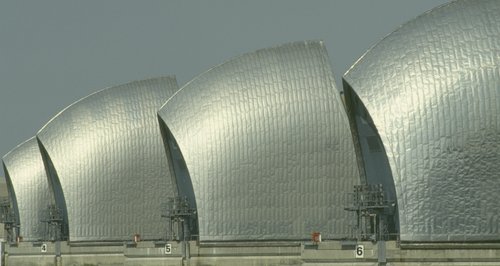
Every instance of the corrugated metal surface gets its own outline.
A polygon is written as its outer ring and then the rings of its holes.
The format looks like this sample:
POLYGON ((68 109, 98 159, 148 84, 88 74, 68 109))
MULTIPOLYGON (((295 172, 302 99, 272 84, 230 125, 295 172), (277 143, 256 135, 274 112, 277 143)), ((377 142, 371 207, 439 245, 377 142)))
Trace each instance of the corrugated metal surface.
POLYGON ((20 225, 19 232, 20 236, 22 236, 24 241, 34 241, 44 239, 47 233, 47 224, 41 221, 46 218, 44 212, 48 205, 55 203, 49 188, 48 181, 45 170, 36 139, 34 137, 19 145, 8 153, 3 158, 4 168, 6 172, 7 183, 9 186, 9 193, 14 191, 16 199, 15 200, 17 206, 13 208, 17 213, 20 225))
POLYGON ((176 140, 184 159, 192 181, 198 212, 200 240, 205 241, 220 240, 299 239, 309 239, 312 231, 319 230, 325 238, 341 237, 348 233, 349 213, 343 210, 346 196, 359 181, 359 177, 353 145, 348 123, 338 92, 335 87, 326 51, 322 42, 299 42, 278 47, 261 50, 241 56, 213 68, 188 83, 165 104, 158 113, 176 140))
POLYGON ((456 1, 427 13, 408 23, 388 36, 364 55, 345 75, 345 80, 360 98, 370 114, 387 151, 397 192, 400 215, 401 241, 437 241, 500 240, 500 232, 500 98, 500 1, 456 1))
POLYGON ((168 169, 167 161, 158 125, 156 112, 160 107, 177 89, 176 78, 166 77, 133 82, 106 89, 88 96, 73 104, 60 113, 42 128, 37 136, 41 146, 46 152, 46 165, 53 165, 54 172, 50 177, 59 182, 64 196, 67 209, 70 241, 130 240, 136 232, 144 239, 157 239, 165 236, 166 222, 161 216, 163 206, 167 197, 176 195, 168 169))

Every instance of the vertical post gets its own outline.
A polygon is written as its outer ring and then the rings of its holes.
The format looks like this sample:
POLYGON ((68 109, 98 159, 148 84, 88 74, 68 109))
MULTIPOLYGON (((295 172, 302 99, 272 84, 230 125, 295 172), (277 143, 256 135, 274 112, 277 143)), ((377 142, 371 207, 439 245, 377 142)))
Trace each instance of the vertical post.
POLYGON ((58 239, 55 243, 55 265, 58 266, 62 266, 61 248, 61 241, 59 240, 58 239))
POLYGON ((185 260, 189 260, 190 256, 189 237, 190 239, 189 230, 189 223, 188 225, 189 220, 185 219, 181 219, 182 233, 182 237, 183 255, 183 259, 185 260))
POLYGON ((384 240, 382 240, 377 242, 378 254, 378 266, 385 266, 387 261, 386 258, 386 245, 384 240))
POLYGON ((184 227, 185 222, 184 219, 180 219, 180 224, 181 234, 182 234, 180 238, 182 249, 182 256, 183 260, 186 260, 186 255, 187 255, 185 242, 186 242, 184 227))
POLYGON ((379 220, 378 232, 379 230, 378 238, 376 239, 381 240, 386 240, 385 233, 385 219, 384 221, 385 216, 381 216, 380 215, 379 220))
POLYGON ((4 241, 0 241, 0 266, 3 266, 4 264, 4 241))

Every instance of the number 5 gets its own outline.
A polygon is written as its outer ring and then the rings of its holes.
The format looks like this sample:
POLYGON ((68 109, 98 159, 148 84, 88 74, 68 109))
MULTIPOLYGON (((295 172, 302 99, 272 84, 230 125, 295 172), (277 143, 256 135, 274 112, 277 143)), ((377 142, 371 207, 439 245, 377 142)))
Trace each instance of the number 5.
POLYGON ((171 244, 166 244, 165 247, 165 254, 170 254, 172 253, 172 249, 171 244))

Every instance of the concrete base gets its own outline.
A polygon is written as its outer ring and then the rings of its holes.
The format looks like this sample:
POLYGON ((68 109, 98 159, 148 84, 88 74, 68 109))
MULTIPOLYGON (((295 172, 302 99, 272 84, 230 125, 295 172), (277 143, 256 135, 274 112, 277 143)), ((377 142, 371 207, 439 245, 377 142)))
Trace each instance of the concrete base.
POLYGON ((169 246, 166 250, 166 243, 144 242, 119 245, 88 244, 84 245, 46 243, 46 248, 42 250, 42 243, 21 243, 17 246, 6 246, 5 263, 9 265, 45 266, 50 265, 92 266, 96 265, 105 266, 115 266, 119 265, 134 266, 165 266, 175 265, 179 266, 190 265, 196 266, 223 265, 235 265, 239 266, 254 265, 295 265, 314 266, 327 265, 338 266, 342 265, 373 266, 377 265, 396 266, 480 266, 500 265, 500 244, 456 246, 434 244, 430 245, 406 246, 400 247, 393 241, 375 243, 365 242, 325 241, 316 246, 310 243, 271 242, 267 243, 216 243, 200 245, 193 241, 185 244, 177 242, 168 242, 169 246), (363 246, 361 254, 356 254, 356 248, 363 246))

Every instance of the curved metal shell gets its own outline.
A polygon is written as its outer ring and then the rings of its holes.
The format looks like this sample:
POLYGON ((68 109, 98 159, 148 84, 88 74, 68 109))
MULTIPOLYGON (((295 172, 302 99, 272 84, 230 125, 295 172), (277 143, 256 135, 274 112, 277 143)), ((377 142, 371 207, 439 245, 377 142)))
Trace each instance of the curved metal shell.
POLYGON ((34 137, 19 145, 4 156, 3 161, 9 191, 13 205, 13 209, 20 225, 19 231, 19 235, 22 236, 24 241, 36 241, 46 239, 47 235, 47 224, 42 221, 47 218, 44 212, 48 206, 54 203, 53 195, 50 192, 48 181, 42 159, 36 139, 34 137))
POLYGON ((69 230, 69 241, 112 241, 132 239, 134 234, 140 234, 142 239, 158 239, 164 237, 166 230, 166 220, 161 217, 164 200, 177 194, 168 171, 167 161, 158 125, 156 113, 162 103, 177 90, 176 78, 166 77, 133 82, 99 91, 78 101, 65 109, 44 126, 37 135, 41 149, 52 180, 52 186, 61 186, 53 193, 62 193, 65 201, 69 230))
POLYGON ((346 236, 348 229, 349 214, 343 210, 346 195, 359 181, 359 177, 349 124, 333 79, 325 48, 322 42, 298 42, 243 55, 213 68, 197 77, 179 90, 159 111, 160 120, 174 138, 182 155, 190 177, 196 200, 200 240, 309 239, 312 231, 320 231, 323 237, 332 238, 346 236))
POLYGON ((346 90, 353 90, 365 105, 381 138, 387 153, 398 196, 401 241, 455 241, 496 240, 500 239, 500 120, 500 27, 500 2, 494 0, 486 1, 457 1, 435 9, 409 22, 388 36, 366 53, 345 75, 346 90))

